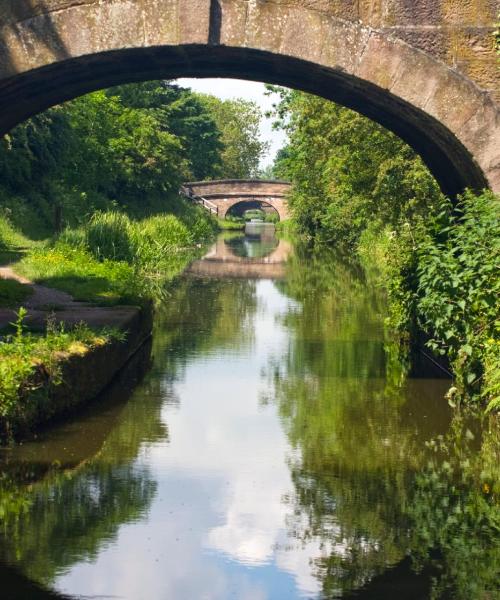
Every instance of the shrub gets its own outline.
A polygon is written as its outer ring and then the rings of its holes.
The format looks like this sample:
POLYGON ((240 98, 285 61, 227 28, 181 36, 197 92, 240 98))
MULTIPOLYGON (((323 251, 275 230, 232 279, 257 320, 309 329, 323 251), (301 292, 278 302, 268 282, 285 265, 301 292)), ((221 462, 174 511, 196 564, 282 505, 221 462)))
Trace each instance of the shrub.
MULTIPOLYGON (((466 191, 454 209, 449 201, 443 202, 442 210, 430 221, 418 244, 418 263, 417 314, 419 325, 433 337, 428 345, 435 351, 448 357, 455 373, 457 390, 478 397, 484 383, 485 365, 499 356, 493 349, 497 343, 500 329, 499 314, 500 280, 498 276, 498 267, 500 260, 500 201, 493 193, 486 191, 478 196, 466 191)), ((490 371, 500 368, 498 364, 489 368, 489 382, 495 381, 490 371)))
POLYGON ((94 214, 85 229, 87 247, 99 260, 106 259, 118 261, 125 261, 131 263, 136 259, 138 249, 133 225, 128 216, 117 211, 110 211, 108 212, 98 212, 94 214))
POLYGON ((194 242, 202 242, 212 237, 217 230, 217 222, 215 218, 203 208, 190 204, 184 203, 179 205, 183 208, 176 214, 180 220, 184 223, 189 230, 192 236, 194 242))
POLYGON ((156 269, 161 267, 161 263, 168 259, 171 256, 188 247, 193 245, 193 240, 192 235, 184 224, 178 218, 173 215, 163 215, 149 218, 139 223, 135 226, 135 234, 138 251, 137 258, 142 268, 151 268, 156 269))
POLYGON ((75 248, 85 249, 87 244, 86 230, 81 227, 77 229, 66 228, 58 237, 58 241, 68 246, 75 248))

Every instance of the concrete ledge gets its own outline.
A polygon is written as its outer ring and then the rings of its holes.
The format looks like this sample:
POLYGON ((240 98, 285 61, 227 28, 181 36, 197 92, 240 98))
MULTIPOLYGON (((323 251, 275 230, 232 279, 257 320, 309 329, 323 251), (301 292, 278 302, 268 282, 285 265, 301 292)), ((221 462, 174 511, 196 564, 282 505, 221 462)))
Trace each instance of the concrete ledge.
MULTIPOLYGON (((152 326, 152 310, 133 307, 101 308, 86 307, 72 315, 69 310, 67 315, 58 314, 56 319, 68 324, 84 321, 91 327, 112 326, 126 332, 126 338, 124 342, 115 341, 91 349, 83 355, 60 353, 59 358, 62 378, 62 382, 56 385, 50 378, 44 366, 40 365, 28 380, 26 387, 29 391, 22 394, 15 412, 7 419, 0 418, 0 439, 4 440, 25 438, 38 428, 61 416, 68 414, 96 397, 114 378, 121 369, 151 336, 152 326)), ((30 326, 42 325, 43 321, 42 316, 33 311, 29 316, 31 320, 30 326)))

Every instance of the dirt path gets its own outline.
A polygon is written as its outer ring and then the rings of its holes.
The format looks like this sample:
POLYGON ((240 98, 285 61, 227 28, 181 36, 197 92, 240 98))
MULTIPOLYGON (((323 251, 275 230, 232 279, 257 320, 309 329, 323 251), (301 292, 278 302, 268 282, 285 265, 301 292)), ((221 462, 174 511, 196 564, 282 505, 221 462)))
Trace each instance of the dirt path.
POLYGON ((79 307, 83 304, 75 301, 70 294, 40 285, 36 284, 25 278, 17 274, 9 267, 0 267, 0 278, 14 280, 22 284, 29 285, 33 290, 33 294, 22 303, 27 309, 42 309, 45 307, 69 307, 79 307))
MULTIPOLYGON (((41 331, 45 330, 48 319, 70 326, 83 322, 94 328, 98 328, 106 326, 112 326, 126 330, 131 319, 141 311, 137 308, 128 306, 118 307, 104 307, 94 306, 87 303, 75 301, 71 294, 36 284, 17 274, 9 267, 0 267, 0 278, 14 280, 20 283, 31 286, 34 293, 20 304, 29 310, 24 322, 32 329, 41 331)), ((7 328, 16 318, 16 311, 18 307, 12 308, 0 308, 0 330, 7 328)))

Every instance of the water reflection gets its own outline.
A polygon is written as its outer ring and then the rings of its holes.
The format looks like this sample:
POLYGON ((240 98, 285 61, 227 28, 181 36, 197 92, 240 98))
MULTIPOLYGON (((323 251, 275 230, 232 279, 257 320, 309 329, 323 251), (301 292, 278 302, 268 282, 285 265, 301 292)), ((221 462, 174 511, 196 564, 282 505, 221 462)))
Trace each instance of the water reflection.
POLYGON ((276 238, 274 225, 262 223, 251 223, 246 225, 245 231, 227 232, 219 236, 217 240, 202 259, 192 263, 189 269, 191 275, 211 278, 276 279, 283 279, 286 275, 286 262, 292 254, 292 245, 286 240, 276 238))
MULTIPOLYGON (((385 298, 359 267, 327 254, 310 255, 298 249, 281 263, 286 279, 186 275, 171 295, 157 317, 151 372, 125 403, 125 391, 71 423, 43 435, 40 441, 4 453, 1 514, 3 520, 0 559, 13 596, 32 582, 39 592, 45 587, 70 596, 114 596, 122 598, 224 599, 363 598, 431 598, 432 577, 444 573, 456 581, 460 559, 477 592, 461 585, 459 598, 491 598, 498 547, 488 535, 479 543, 471 517, 461 539, 468 539, 473 559, 452 549, 463 520, 449 523, 429 498, 446 499, 454 479, 442 471, 444 448, 437 453, 423 442, 441 434, 444 445, 450 430, 450 412, 442 398, 448 382, 426 378, 404 380, 384 333, 385 298), (479 550, 485 551, 485 568, 479 570, 479 550), (35 474, 40 462, 50 466, 35 474)), ((480 490, 484 482, 471 476, 451 504, 467 506, 490 527, 498 497, 480 490)), ((492 436, 463 452, 476 457, 492 490, 496 475, 493 461, 487 470, 479 456, 489 439, 485 455, 494 457, 492 436)), ((235 258, 262 267, 279 245, 271 241, 252 258, 236 256, 246 243, 240 239, 235 249, 221 240, 235 258)), ((452 588, 443 582, 443 594, 452 588)))
POLYGON ((384 297, 379 287, 369 286, 355 266, 335 259, 331 254, 312 257, 295 256, 289 277, 280 287, 287 295, 296 299, 300 308, 285 317, 291 342, 286 353, 274 360, 270 374, 273 385, 271 397, 277 404, 291 445, 297 451, 289 463, 295 489, 289 500, 295 517, 290 524, 291 533, 305 546, 321 547, 324 551, 314 559, 312 569, 325 597, 340 597, 360 587, 405 557, 408 533, 403 511, 411 476, 426 462, 424 440, 446 430, 449 420, 449 410, 441 399, 446 389, 446 382, 421 379, 408 381, 402 388, 390 386, 397 379, 386 373, 391 364, 385 358, 383 320, 384 297))
POLYGON ((284 243, 284 240, 280 240, 276 237, 274 225, 263 223, 247 223, 245 227, 245 231, 236 235, 227 235, 222 238, 225 246, 227 246, 230 252, 235 257, 258 259, 271 255, 279 245, 284 243))

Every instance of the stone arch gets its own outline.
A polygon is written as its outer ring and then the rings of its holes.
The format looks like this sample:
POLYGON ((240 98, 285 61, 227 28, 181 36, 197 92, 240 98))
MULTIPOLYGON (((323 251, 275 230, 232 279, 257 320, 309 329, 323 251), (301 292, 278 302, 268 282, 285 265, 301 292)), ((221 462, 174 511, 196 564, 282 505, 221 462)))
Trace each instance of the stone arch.
POLYGON ((273 200, 253 199, 243 199, 241 200, 236 200, 225 208, 225 212, 222 216, 221 212, 218 217, 223 218, 226 216, 234 214, 235 209, 250 210, 255 207, 261 208, 265 210, 268 206, 274 213, 278 215, 280 221, 287 219, 287 213, 283 208, 282 203, 273 202, 273 200))
POLYGON ((343 18, 342 9, 316 8, 305 0, 291 3, 281 1, 211 0, 39 0, 7 0, 0 12, 3 24, 0 30, 0 133, 4 133, 21 121, 53 105, 97 89, 117 84, 150 79, 201 76, 237 77, 285 85, 320 95, 358 111, 395 132, 420 154, 446 193, 454 195, 466 187, 479 188, 487 186, 500 193, 500 110, 492 95, 482 90, 469 79, 437 58, 383 31, 343 18))

